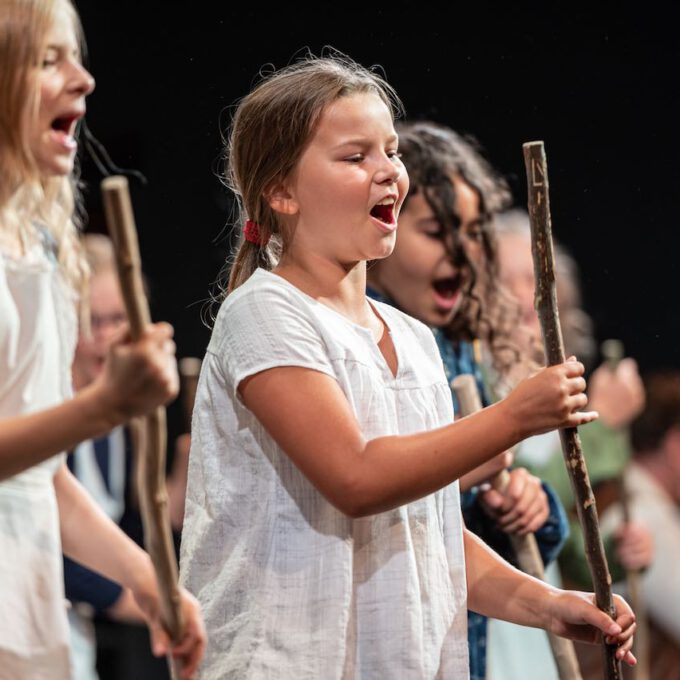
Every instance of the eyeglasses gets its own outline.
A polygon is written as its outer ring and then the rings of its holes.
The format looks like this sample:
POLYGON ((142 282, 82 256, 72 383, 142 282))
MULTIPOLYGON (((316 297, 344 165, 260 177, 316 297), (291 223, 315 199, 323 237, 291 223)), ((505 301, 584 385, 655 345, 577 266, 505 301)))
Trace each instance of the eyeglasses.
POLYGON ((106 315, 92 314, 91 317, 91 328, 93 333, 101 332, 107 327, 117 328, 127 322, 127 315, 123 312, 117 312, 106 315))

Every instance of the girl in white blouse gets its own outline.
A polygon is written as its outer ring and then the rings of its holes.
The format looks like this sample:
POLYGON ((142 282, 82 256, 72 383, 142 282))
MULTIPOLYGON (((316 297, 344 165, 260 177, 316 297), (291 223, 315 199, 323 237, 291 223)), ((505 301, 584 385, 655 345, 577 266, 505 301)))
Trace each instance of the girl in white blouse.
MULTIPOLYGON (((0 275, 0 677, 8 680, 34 678, 62 680, 71 677, 68 632, 62 573, 62 549, 69 556, 130 588, 148 618, 155 652, 160 655, 171 648, 161 624, 156 580, 149 557, 105 517, 68 471, 62 452, 168 400, 178 392, 171 327, 162 324, 149 328, 140 342, 132 343, 121 337, 111 352, 103 377, 71 399, 70 371, 77 333, 76 303, 83 277, 77 233, 73 222, 75 131, 95 82, 80 62, 78 19, 70 0, 0 0, 0 275)), ((184 678, 192 676, 205 644, 201 616, 195 599, 185 592, 181 599, 187 622, 184 639, 172 650, 184 660, 184 678)))
POLYGON ((461 521, 457 478, 530 434, 592 421, 597 415, 578 411, 585 406, 583 367, 575 360, 544 370, 519 385, 506 400, 454 424, 450 393, 432 333, 426 326, 391 307, 366 299, 366 262, 390 255, 397 236, 397 220, 408 186, 393 125, 396 95, 382 79, 340 55, 306 59, 265 78, 238 106, 231 131, 227 177, 245 214, 244 237, 231 271, 230 290, 218 314, 199 383, 195 410, 181 560, 182 581, 203 605, 210 639, 201 678, 211 679, 467 678, 466 608, 595 643, 603 631, 629 664, 635 617, 621 599, 616 622, 595 607, 589 594, 563 592, 535 580, 511 568, 464 529, 461 521))

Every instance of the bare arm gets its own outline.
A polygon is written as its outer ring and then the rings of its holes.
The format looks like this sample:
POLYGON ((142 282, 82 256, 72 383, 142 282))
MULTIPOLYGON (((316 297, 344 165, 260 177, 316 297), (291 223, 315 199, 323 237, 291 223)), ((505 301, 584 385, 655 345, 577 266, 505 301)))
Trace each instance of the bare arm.
MULTIPOLYGON (((63 552, 67 555, 87 567, 130 589, 149 626, 154 654, 159 655, 167 653, 170 648, 170 641, 161 624, 159 596, 156 579, 149 556, 127 536, 106 516, 63 464, 56 474, 54 481, 59 510, 63 552)), ((206 636, 198 603, 187 591, 181 590, 185 627, 184 637, 178 645, 172 648, 173 655, 181 658, 183 665, 183 678, 190 678, 198 666, 205 650, 206 636)))
POLYGON ((505 451, 479 466, 473 470, 461 476, 459 481, 461 493, 467 491, 474 487, 489 481, 497 474, 511 465, 513 461, 513 454, 509 451, 505 451))
POLYGON ((349 516, 362 516, 387 510, 434 492, 527 436, 558 427, 573 426, 593 420, 597 414, 577 412, 586 404, 582 365, 576 362, 568 362, 541 371, 519 385, 510 397, 475 414, 438 429, 405 436, 386 436, 367 441, 363 436, 349 404, 337 383, 327 375, 309 369, 289 367, 266 370, 242 381, 239 388, 243 401, 292 460, 329 501, 349 516))
POLYGON ((616 596, 617 617, 615 621, 595 606, 592 594, 557 589, 516 569, 505 562, 472 533, 465 529, 464 538, 469 608, 484 615, 526 626, 542 628, 561 636, 592 644, 599 644, 604 633, 609 644, 618 644, 617 657, 631 666, 637 662, 631 652, 635 627, 635 618, 630 608, 622 598, 616 596))
POLYGON ((131 343, 123 336, 112 346, 103 376, 76 395, 73 399, 54 407, 28 415, 13 417, 0 421, 0 480, 19 473, 58 453, 72 449, 79 442, 104 434, 135 415, 144 413, 176 396, 178 387, 171 327, 166 324, 157 324, 148 328, 140 342, 131 343))

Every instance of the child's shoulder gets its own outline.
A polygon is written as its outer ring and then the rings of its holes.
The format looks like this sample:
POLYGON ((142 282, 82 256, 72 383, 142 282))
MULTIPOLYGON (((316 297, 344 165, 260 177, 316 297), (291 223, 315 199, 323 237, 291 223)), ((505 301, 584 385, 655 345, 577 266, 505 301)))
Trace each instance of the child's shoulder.
POLYGON ((277 333, 281 328, 295 324, 304 324, 312 315, 306 312, 305 298, 292 285, 277 275, 258 267, 244 283, 226 297, 221 305, 214 324, 213 335, 220 336, 236 332, 245 331, 277 333))
POLYGON ((227 296, 222 303, 219 311, 218 318, 227 316, 231 317, 246 314, 250 315, 262 311, 272 312, 281 306, 300 306, 300 301, 293 286, 280 277, 259 267, 245 282, 227 296))

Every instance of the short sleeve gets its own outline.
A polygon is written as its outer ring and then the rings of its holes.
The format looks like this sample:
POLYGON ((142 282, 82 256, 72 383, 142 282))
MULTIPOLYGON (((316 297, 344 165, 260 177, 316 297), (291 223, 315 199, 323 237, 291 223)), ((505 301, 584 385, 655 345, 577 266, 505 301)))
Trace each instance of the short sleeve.
POLYGON ((64 584, 66 597, 73 602, 84 602, 90 604, 97 612, 101 612, 113 606, 122 594, 122 587, 118 584, 64 556, 64 584))
POLYGON ((209 353, 214 355, 222 370, 228 387, 238 400, 237 386, 246 378, 262 371, 277 367, 292 366, 312 369, 336 378, 319 322, 311 307, 316 302, 297 294, 280 283, 258 277, 256 281, 249 281, 229 296, 220 310, 208 349, 209 353))

